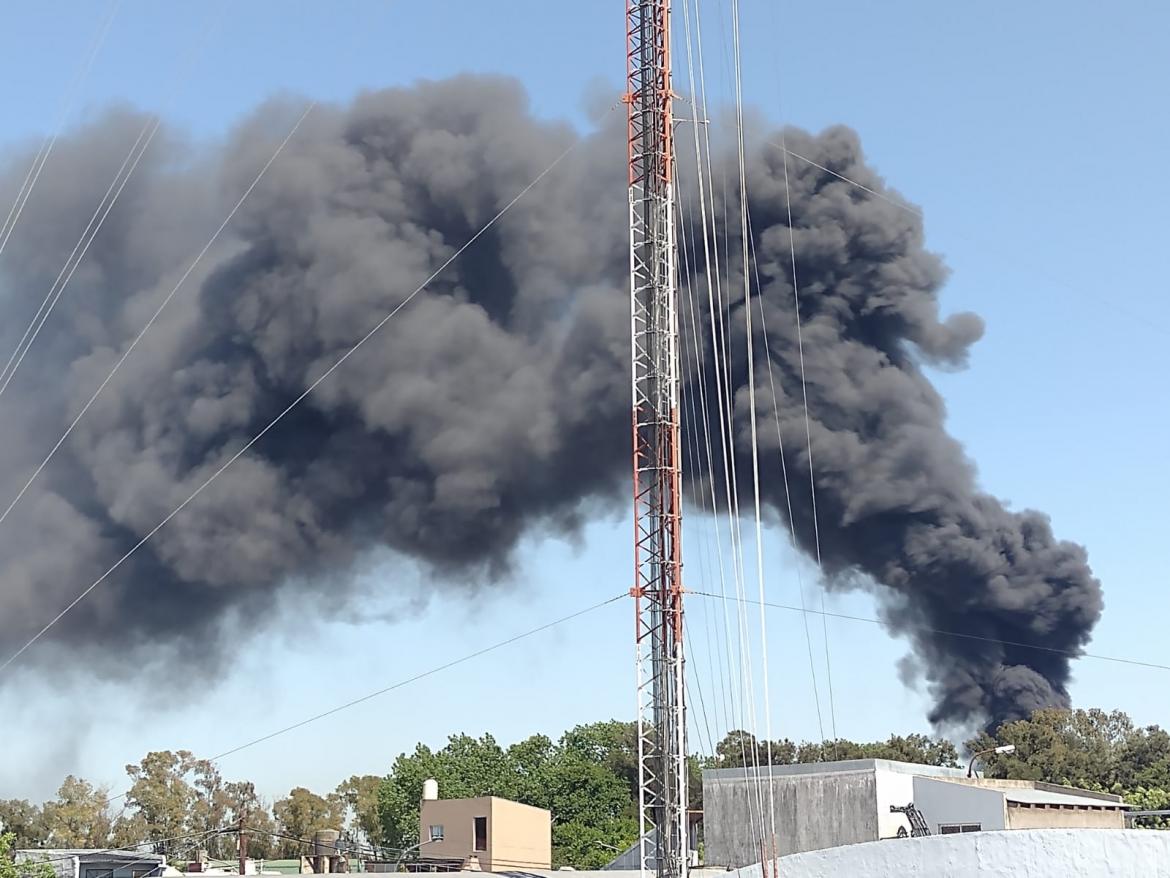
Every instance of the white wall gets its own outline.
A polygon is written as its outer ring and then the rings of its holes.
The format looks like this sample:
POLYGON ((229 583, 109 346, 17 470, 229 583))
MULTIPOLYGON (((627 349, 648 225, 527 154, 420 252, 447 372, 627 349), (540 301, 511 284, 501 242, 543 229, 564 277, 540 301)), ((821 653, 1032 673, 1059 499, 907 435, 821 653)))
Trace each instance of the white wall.
MULTIPOLYGON (((824 878, 828 876, 945 876, 949 878, 1060 878, 1130 878, 1170 878, 1170 831, 1077 829, 1073 830, 1014 830, 879 841, 793 855, 778 860, 778 873, 785 878, 824 878)), ((762 878, 758 865, 740 870, 733 878, 762 878)))
POLYGON ((1004 794, 1001 790, 988 789, 965 784, 919 777, 913 778, 913 800, 923 815, 933 835, 939 833, 939 824, 970 823, 979 823, 984 831, 1006 829, 1006 819, 1004 794))
POLYGON ((901 807, 915 801, 914 788, 915 776, 901 772, 895 772, 877 766, 875 770, 876 801, 879 839, 897 838, 898 828, 904 828, 908 834, 911 829, 908 818, 903 813, 891 813, 890 805, 901 807))

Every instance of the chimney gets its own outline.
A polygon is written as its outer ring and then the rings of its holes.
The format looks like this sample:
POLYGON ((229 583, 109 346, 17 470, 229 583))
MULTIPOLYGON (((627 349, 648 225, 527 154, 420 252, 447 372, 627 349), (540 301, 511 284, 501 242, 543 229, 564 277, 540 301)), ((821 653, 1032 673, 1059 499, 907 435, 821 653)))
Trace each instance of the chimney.
POLYGON ((439 797, 439 793, 437 780, 431 778, 424 781, 423 788, 423 801, 436 801, 439 797))

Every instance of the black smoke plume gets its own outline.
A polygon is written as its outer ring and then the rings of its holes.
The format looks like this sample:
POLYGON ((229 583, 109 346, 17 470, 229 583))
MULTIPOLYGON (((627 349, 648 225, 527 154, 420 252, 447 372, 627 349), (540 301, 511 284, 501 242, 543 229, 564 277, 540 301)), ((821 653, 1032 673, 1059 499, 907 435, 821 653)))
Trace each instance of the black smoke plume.
MULTIPOLYGON (((598 509, 627 501, 629 390, 624 128, 616 114, 290 415, 65 618, 21 662, 33 668, 59 662, 129 672, 137 644, 206 657, 205 640, 289 590, 315 589, 340 606, 351 591, 346 574, 373 550, 386 549, 425 565, 438 581, 475 582, 502 576, 521 537, 547 529, 572 531, 598 509)), ((520 86, 495 78, 464 78, 363 95, 351 105, 317 110, 0 531, 0 652, 9 655, 145 534, 505 205, 579 135, 530 116, 520 86)), ((941 261, 925 250, 920 219, 803 161, 788 162, 822 552, 829 582, 875 588, 891 628, 908 635, 936 701, 933 722, 970 725, 1067 702, 1068 657, 994 642, 1035 642, 1074 654, 1085 644, 1102 606, 1082 548, 1055 540, 1044 515, 1011 512, 976 488, 973 467, 944 428, 944 406, 922 366, 959 366, 982 327, 972 314, 938 319, 941 261), (927 632, 927 628, 978 634, 990 640, 965 640, 927 632)), ((296 108, 274 103, 244 122, 221 148, 199 150, 176 136, 148 153, 14 382, 0 401, 0 500, 8 501, 125 348, 282 137, 296 108)), ((813 548, 805 441, 781 152, 761 139, 749 158, 749 203, 770 365, 756 320, 758 422, 767 500, 778 516, 787 508, 777 463, 777 416, 793 483, 795 526, 803 548, 813 548), (779 396, 773 411, 769 367, 779 396)), ((0 351, 10 352, 142 124, 137 114, 120 109, 60 142, 0 265, 0 351)), ((732 221, 730 270, 715 317, 730 333, 739 473, 749 473, 743 294, 732 221)), ((879 192, 885 185, 865 164, 855 134, 837 127, 817 136, 788 132, 792 149, 879 192)), ((0 172, 0 197, 14 193, 29 157, 20 152, 0 172)), ((717 219, 738 211, 738 192, 716 187, 717 219)), ((704 294, 693 299, 699 320, 712 318, 704 294)), ((700 356, 710 383, 714 350, 700 356)))

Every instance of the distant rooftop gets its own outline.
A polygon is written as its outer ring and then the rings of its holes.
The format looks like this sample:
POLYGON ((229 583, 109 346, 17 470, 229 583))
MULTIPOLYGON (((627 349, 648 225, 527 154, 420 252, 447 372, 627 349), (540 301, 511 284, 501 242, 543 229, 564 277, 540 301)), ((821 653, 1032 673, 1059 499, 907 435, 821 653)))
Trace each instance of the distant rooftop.
POLYGON ((75 857, 91 859, 95 858, 123 860, 141 860, 155 862, 161 862, 165 859, 163 855, 150 852, 127 850, 114 850, 106 848, 88 849, 71 849, 35 848, 17 850, 15 854, 18 861, 40 861, 62 859, 68 859, 75 857))
POLYGON ((1006 802, 1027 805, 1045 805, 1086 808, 1124 809, 1128 807, 1119 797, 1106 798, 1102 796, 1089 795, 1074 793, 1041 788, 1023 789, 1004 789, 1006 802))
MULTIPOLYGON (((856 759, 830 762, 759 766, 760 775, 777 777, 841 773, 863 773, 878 770, 922 776, 950 778, 966 778, 965 769, 935 766, 882 759, 856 759)), ((735 780, 756 776, 756 768, 707 769, 703 771, 703 779, 720 780, 735 780)))
MULTIPOLYGON (((964 769, 935 766, 881 759, 859 759, 830 762, 766 766, 759 767, 761 777, 785 778, 837 774, 861 774, 879 770, 894 773, 934 778, 1002 791, 1008 802, 1026 805, 1060 805, 1072 807, 1127 808, 1120 796, 1038 781, 968 778, 964 769)), ((703 773, 703 781, 726 782, 756 779, 756 768, 707 769, 703 773)))

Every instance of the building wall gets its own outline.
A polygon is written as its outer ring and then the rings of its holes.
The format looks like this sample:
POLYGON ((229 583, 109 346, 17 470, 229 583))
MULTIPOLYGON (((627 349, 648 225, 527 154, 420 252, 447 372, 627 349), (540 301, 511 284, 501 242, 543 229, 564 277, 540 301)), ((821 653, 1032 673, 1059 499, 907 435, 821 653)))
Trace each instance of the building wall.
POLYGON ((1001 830, 1007 828, 1004 795, 1002 791, 983 788, 973 785, 916 776, 913 780, 913 801, 924 817, 932 833, 939 834, 941 824, 979 823, 984 831, 1001 830))
POLYGON ((503 799, 491 799, 491 810, 489 820, 489 835, 490 861, 483 866, 500 870, 520 870, 538 868, 551 869, 551 816, 548 811, 503 799))
MULTIPOLYGON (((775 809, 775 821, 771 827, 779 855, 877 840, 879 831, 875 774, 873 770, 855 772, 813 773, 771 777, 770 783, 775 809)), ((762 786, 741 770, 704 773, 704 823, 705 857, 708 864, 737 867, 759 862, 762 858, 759 843, 761 820, 770 823, 772 803, 768 793, 769 779, 765 776, 762 786), (760 811, 758 795, 763 797, 763 815, 760 811)))
POLYGON ((904 828, 908 834, 911 829, 909 821, 905 814, 892 812, 890 806, 903 807, 915 800, 913 791, 914 777, 908 774, 890 771, 880 767, 875 769, 875 782, 878 831, 878 839, 896 838, 899 828, 904 828))
MULTIPOLYGON (((423 859, 450 859, 464 861, 473 853, 474 831, 474 817, 484 817, 489 819, 489 847, 490 843, 490 822, 491 800, 487 797, 473 799, 435 800, 423 800, 420 812, 420 842, 429 838, 429 826, 441 824, 444 828, 444 837, 442 841, 426 844, 420 847, 419 856, 423 859)), ((488 852, 479 853, 482 863, 488 852)))
MULTIPOLYGON (((986 832, 881 841, 795 855, 779 861, 777 871, 784 878, 808 878, 916 875, 955 878, 1049 878, 1135 876, 1143 878, 1170 878, 1170 832, 1078 829, 1074 830, 1035 830, 1027 832, 986 832)), ((762 878, 759 866, 752 866, 726 878, 762 878)))
POLYGON ((1007 808, 1008 829, 1019 829, 1089 828, 1094 829, 1124 829, 1124 812, 1119 809, 1109 809, 1095 810, 1083 808, 1021 806, 1010 802, 1007 808))
POLYGON ((16 863, 39 862, 48 862, 53 868, 58 878, 87 878, 87 874, 104 878, 133 878, 137 876, 156 876, 161 874, 164 862, 163 857, 136 851, 119 852, 99 849, 89 850, 40 849, 15 851, 16 863))
POLYGON ((474 856, 484 872, 496 869, 507 871, 537 868, 551 868, 551 816, 548 811, 493 797, 482 797, 470 799, 423 800, 420 811, 420 841, 429 838, 430 825, 443 825, 444 840, 423 845, 419 851, 420 858, 426 860, 456 860, 465 863, 474 856), (487 820, 486 850, 474 851, 474 823, 479 816, 487 820))

